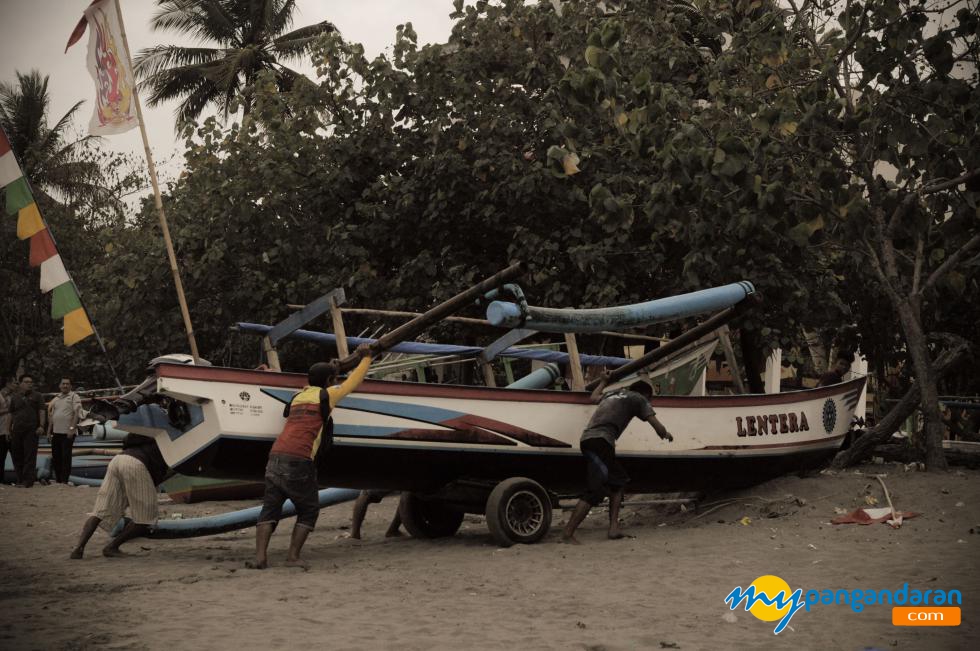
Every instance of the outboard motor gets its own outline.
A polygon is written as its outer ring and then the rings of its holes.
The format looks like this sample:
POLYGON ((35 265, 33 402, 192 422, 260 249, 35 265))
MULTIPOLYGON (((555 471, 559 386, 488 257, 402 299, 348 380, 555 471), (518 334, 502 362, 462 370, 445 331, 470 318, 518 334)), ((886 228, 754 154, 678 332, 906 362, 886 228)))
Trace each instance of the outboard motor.
MULTIPOLYGON (((142 383, 122 396, 111 402, 103 400, 94 400, 88 414, 103 420, 118 420, 120 414, 132 413, 142 404, 155 401, 157 379, 153 370, 162 363, 195 365, 194 359, 191 355, 181 354, 168 354, 152 359, 146 370, 150 375, 142 383)), ((208 360, 198 359, 197 365, 204 366, 212 366, 208 360)), ((181 420, 180 414, 175 413, 170 420, 181 420)))

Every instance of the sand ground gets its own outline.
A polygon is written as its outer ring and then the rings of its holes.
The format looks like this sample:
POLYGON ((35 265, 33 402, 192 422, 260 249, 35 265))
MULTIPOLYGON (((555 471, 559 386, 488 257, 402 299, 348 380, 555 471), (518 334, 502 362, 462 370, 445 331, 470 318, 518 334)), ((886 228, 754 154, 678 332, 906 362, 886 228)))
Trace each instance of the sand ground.
MULTIPOLYGON (((252 552, 254 530, 179 541, 139 540, 127 546, 133 557, 109 560, 98 554, 106 535, 97 532, 83 561, 68 561, 68 553, 98 489, 52 485, 23 489, 0 485, 0 649, 447 649, 867 649, 980 649, 980 472, 961 470, 943 474, 908 472, 900 465, 874 465, 835 475, 781 478, 745 492, 707 499, 697 512, 647 505, 626 506, 622 517, 633 540, 605 540, 605 510, 594 511, 581 530, 582 546, 558 545, 554 532, 541 544, 502 549, 493 543, 480 516, 468 516, 457 536, 437 541, 382 537, 397 502, 393 497, 370 509, 361 543, 346 538, 351 505, 326 508, 306 548, 310 571, 282 567, 291 519, 275 535, 270 554, 275 567, 262 572, 242 569, 252 552), (797 614, 783 634, 741 609, 732 613, 723 602, 730 590, 767 574, 779 575, 794 589, 898 589, 907 581, 911 588, 961 590, 963 624, 958 627, 893 627, 890 606, 876 604, 857 614, 847 606, 820 606, 797 614), (874 473, 883 473, 897 509, 923 513, 896 531, 885 525, 829 525, 837 510, 864 506, 867 494, 885 502, 874 473), (722 497, 737 500, 719 508, 711 504, 722 497)), ((253 502, 174 504, 162 498, 161 517, 191 517, 251 506, 253 502)), ((556 529, 568 513, 556 514, 556 529)))

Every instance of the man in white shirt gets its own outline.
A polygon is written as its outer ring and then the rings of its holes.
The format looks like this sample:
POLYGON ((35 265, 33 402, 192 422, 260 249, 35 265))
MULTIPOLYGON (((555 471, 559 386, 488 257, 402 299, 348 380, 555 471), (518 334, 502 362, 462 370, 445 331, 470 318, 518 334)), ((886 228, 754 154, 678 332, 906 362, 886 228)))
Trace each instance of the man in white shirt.
POLYGON ((60 393, 49 402, 48 435, 51 440, 51 455, 53 472, 58 483, 67 483, 71 472, 73 443, 77 432, 77 425, 83 414, 81 399, 78 394, 72 391, 71 379, 66 377, 61 379, 59 386, 60 393))

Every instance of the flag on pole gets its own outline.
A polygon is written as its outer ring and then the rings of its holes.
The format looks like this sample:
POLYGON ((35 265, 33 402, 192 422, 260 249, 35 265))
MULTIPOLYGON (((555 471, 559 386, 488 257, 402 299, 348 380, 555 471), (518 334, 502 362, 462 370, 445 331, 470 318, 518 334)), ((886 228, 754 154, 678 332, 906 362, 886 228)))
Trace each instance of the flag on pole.
POLYGON ((52 292, 52 307, 51 314, 53 319, 64 319, 64 344, 70 346, 95 333, 82 305, 75 285, 67 271, 50 232, 40 215, 27 181, 15 157, 6 134, 0 128, 0 186, 5 196, 6 212, 8 216, 18 215, 17 234, 19 239, 30 239, 30 253, 29 262, 32 267, 40 267, 40 285, 43 293, 52 292))
POLYGON ((96 101, 89 129, 92 135, 112 135, 125 132, 137 126, 138 122, 135 103, 135 81, 129 58, 123 46, 121 24, 114 0, 96 0, 85 10, 84 15, 75 28, 66 46, 66 50, 79 40, 89 25, 90 29, 87 63, 91 75, 96 85, 96 101))

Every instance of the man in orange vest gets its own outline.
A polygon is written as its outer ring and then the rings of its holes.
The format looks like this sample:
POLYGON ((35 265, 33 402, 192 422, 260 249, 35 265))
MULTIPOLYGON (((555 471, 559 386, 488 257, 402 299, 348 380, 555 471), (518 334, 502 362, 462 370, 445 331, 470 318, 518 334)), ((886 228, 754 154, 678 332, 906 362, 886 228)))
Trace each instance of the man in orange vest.
POLYGON ((271 449, 265 475, 265 490, 262 509, 256 524, 256 554, 254 562, 247 562, 246 566, 252 569, 264 569, 268 566, 267 551, 270 540, 280 518, 285 499, 291 499, 296 508, 297 518, 293 531, 285 565, 306 567, 299 559, 300 552, 319 515, 317 471, 314 459, 321 444, 328 445, 332 434, 331 411, 344 397, 353 392, 365 377, 371 361, 371 345, 363 344, 356 349, 362 360, 341 385, 333 386, 340 370, 337 361, 316 363, 309 368, 307 386, 294 397, 283 413, 287 419, 284 428, 271 449))

